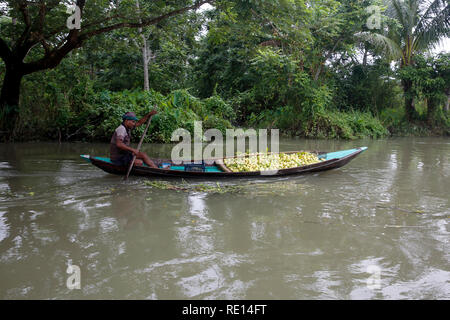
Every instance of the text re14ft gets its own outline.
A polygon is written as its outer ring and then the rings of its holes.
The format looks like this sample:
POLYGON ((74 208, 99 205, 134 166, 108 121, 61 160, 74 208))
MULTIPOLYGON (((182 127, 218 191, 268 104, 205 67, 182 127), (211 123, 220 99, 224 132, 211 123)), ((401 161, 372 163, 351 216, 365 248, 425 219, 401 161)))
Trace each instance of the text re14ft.
POLYGON ((243 315, 247 314, 256 315, 265 315, 265 307, 268 305, 241 305, 237 304, 229 305, 227 304, 225 310, 221 309, 217 310, 217 307, 199 307, 189 304, 189 306, 183 307, 182 314, 185 315, 208 315, 213 318, 216 312, 222 313, 225 311, 227 315, 243 315))

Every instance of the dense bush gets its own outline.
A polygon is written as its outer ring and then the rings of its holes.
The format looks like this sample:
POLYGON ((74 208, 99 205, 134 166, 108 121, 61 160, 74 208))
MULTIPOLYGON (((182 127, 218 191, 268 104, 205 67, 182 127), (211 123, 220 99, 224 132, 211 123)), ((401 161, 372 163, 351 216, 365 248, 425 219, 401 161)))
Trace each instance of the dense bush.
POLYGON ((341 112, 333 108, 333 90, 325 84, 321 84, 314 80, 306 73, 300 69, 297 62, 291 58, 271 49, 260 50, 259 55, 252 61, 252 69, 253 77, 260 80, 255 81, 253 88, 234 100, 235 104, 246 106, 246 110, 241 112, 248 121, 248 125, 253 127, 278 128, 287 135, 296 135, 310 137, 354 139, 364 137, 379 137, 387 135, 387 131, 376 118, 368 112, 341 112))
POLYGON ((288 106, 272 111, 267 111, 258 116, 252 118, 252 122, 255 126, 279 128, 285 134, 292 136, 304 136, 310 138, 349 139, 354 139, 366 137, 377 138, 385 136, 389 133, 378 119, 374 117, 369 113, 357 112, 343 112, 331 109, 317 111, 312 114, 302 113, 295 112, 294 108, 288 106))
POLYGON ((388 135, 388 132, 377 118, 373 117, 370 113, 355 112, 343 112, 335 110, 328 110, 325 112, 318 112, 311 121, 307 122, 306 129, 303 134, 307 137, 315 137, 341 139, 356 139, 365 137, 378 138, 388 135))
POLYGON ((339 110, 346 111, 357 110, 365 112, 370 111, 377 114, 382 110, 386 108, 394 108, 403 104, 402 95, 402 89, 398 80, 394 78, 394 73, 386 62, 376 61, 375 65, 365 65, 341 66, 338 73, 333 74, 333 86, 335 90, 333 103, 339 110))
MULTIPOLYGON (((21 113, 21 129, 23 135, 37 139, 53 139, 95 141, 108 141, 115 129, 121 122, 122 115, 128 111, 134 111, 139 118, 155 108, 159 111, 153 119, 146 140, 148 142, 170 142, 172 132, 178 128, 186 128, 193 134, 194 121, 203 121, 203 129, 216 128, 223 132, 232 126, 230 121, 234 120, 235 115, 230 105, 217 96, 202 100, 192 96, 187 90, 176 90, 166 96, 154 91, 131 91, 127 90, 118 92, 105 91, 95 92, 87 90, 81 96, 76 87, 67 93, 62 93, 58 87, 52 87, 53 83, 47 82, 45 94, 33 102, 27 100, 23 102, 34 105, 32 109, 24 108, 21 113)), ((143 132, 145 126, 140 126, 134 134, 140 136, 143 132)), ((39 96, 37 92, 33 97, 39 96)))
POLYGON ((404 109, 400 108, 394 108, 392 109, 386 109, 381 112, 379 116, 381 122, 385 128, 389 131, 390 135, 397 136, 421 136, 450 135, 450 118, 441 108, 436 111, 433 116, 433 126, 428 125, 425 121, 428 115, 424 112, 417 115, 418 119, 414 122, 410 122, 406 120, 404 109))

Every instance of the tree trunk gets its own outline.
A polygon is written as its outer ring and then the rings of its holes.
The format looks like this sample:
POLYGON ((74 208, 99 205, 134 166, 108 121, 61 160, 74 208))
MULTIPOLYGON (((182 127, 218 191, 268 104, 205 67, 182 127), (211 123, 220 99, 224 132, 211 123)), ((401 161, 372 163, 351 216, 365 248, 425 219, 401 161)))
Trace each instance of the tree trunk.
POLYGON ((0 97, 0 131, 2 131, 3 140, 11 140, 13 137, 13 133, 19 113, 19 108, 18 110, 19 102, 21 81, 23 76, 23 74, 19 67, 10 64, 6 66, 6 71, 0 97))
POLYGON ((364 50, 363 61, 363 66, 365 67, 367 64, 368 51, 366 47, 364 50))
POLYGON ((428 125, 432 126, 433 124, 433 116, 436 109, 436 99, 430 98, 428 98, 427 101, 427 121, 428 125))
POLYGON ((145 91, 149 91, 150 90, 149 85, 149 72, 148 68, 149 58, 149 54, 147 44, 147 39, 146 39, 144 34, 142 34, 143 42, 143 50, 142 48, 143 54, 143 58, 144 78, 144 89, 145 91))
POLYGON ((403 80, 402 82, 405 100, 405 114, 408 121, 412 121, 414 117, 415 111, 414 102, 414 98, 412 90, 413 85, 412 81, 408 80, 403 80))
MULTIPOLYGON (((149 55, 147 43, 147 40, 144 33, 143 32, 143 28, 139 26, 138 30, 142 38, 143 42, 142 52, 142 56, 144 72, 144 88, 145 92, 150 90, 149 85, 149 75, 148 71, 149 55)), ((140 7, 139 0, 136 0, 136 5, 139 15, 140 13, 140 7)), ((142 19, 140 17, 138 22, 142 23, 142 19)))

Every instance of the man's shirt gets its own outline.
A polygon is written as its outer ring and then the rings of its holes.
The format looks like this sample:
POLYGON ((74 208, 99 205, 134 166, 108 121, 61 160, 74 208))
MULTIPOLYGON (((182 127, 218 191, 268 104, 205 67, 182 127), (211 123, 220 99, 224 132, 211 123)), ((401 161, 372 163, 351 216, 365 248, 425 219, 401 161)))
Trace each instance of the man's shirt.
POLYGON ((110 157, 112 161, 117 159, 130 152, 118 148, 116 144, 118 140, 122 141, 125 145, 130 146, 130 144, 131 138, 130 133, 125 127, 122 123, 115 131, 111 139, 110 146, 110 157))

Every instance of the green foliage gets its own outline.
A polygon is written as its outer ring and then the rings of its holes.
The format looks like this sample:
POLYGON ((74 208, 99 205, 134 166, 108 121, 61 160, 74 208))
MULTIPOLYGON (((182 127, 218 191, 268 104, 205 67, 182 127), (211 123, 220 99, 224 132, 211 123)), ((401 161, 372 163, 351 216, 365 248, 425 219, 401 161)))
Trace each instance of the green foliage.
MULTIPOLYGON (((47 90, 41 100, 37 101, 36 109, 40 109, 38 114, 48 114, 48 117, 39 117, 39 121, 33 122, 33 114, 24 109, 21 118, 21 122, 26 123, 37 132, 45 133, 43 138, 56 138, 60 132, 63 139, 81 139, 89 141, 108 141, 116 128, 121 123, 122 115, 128 111, 134 111, 138 117, 142 117, 155 107, 159 114, 153 117, 146 142, 159 142, 166 143, 170 142, 172 132, 179 128, 188 129, 193 135, 194 121, 203 121, 203 129, 216 128, 225 133, 226 128, 232 128, 230 121, 234 116, 231 107, 219 97, 213 97, 203 100, 194 97, 185 90, 177 90, 165 96, 152 90, 151 92, 126 90, 119 92, 103 91, 96 93, 92 93, 81 101, 79 96, 66 97, 65 100, 56 101, 65 97, 58 91, 47 90)), ((135 130, 135 136, 142 136, 144 125, 135 130)), ((23 133, 30 134, 26 127, 22 126, 23 133)))
POLYGON ((297 74, 296 61, 285 55, 279 50, 274 50, 270 48, 258 50, 257 56, 251 62, 250 72, 253 80, 253 86, 252 90, 255 99, 260 102, 263 106, 270 108, 270 105, 289 103, 288 99, 295 98, 291 95, 296 93, 294 85, 303 80, 304 74, 297 74))
MULTIPOLYGON (((236 36, 230 36, 229 42, 216 44, 214 39, 210 39, 215 35, 208 34, 208 38, 201 40, 201 47, 197 53, 199 57, 193 61, 193 85, 198 95, 203 98, 211 97, 211 95, 218 94, 227 99, 232 97, 238 93, 246 90, 251 87, 251 80, 248 74, 248 70, 254 49, 250 48, 248 44, 236 38, 236 36)), ((257 45, 254 42, 252 46, 257 45)))
MULTIPOLYGON (((184 128, 189 130, 193 135, 194 121, 204 121, 203 126, 205 130, 211 128, 218 128, 224 130, 232 127, 228 120, 222 118, 220 114, 220 109, 211 110, 213 99, 207 101, 203 101, 190 95, 186 90, 179 90, 173 92, 166 97, 154 91, 149 92, 135 91, 111 92, 105 91, 95 96, 94 103, 97 107, 91 117, 95 119, 102 119, 101 123, 95 123, 91 126, 90 135, 91 139, 98 140, 107 140, 115 129, 121 122, 121 117, 126 111, 135 111, 138 117, 142 117, 155 106, 158 111, 157 115, 153 117, 146 141, 167 143, 171 141, 171 136, 174 131, 179 128, 184 128)), ((140 136, 143 132, 143 126, 135 130, 135 135, 140 136)))
MULTIPOLYGON (((406 1, 398 0, 391 0, 387 9, 386 14, 391 18, 385 26, 378 32, 358 32, 359 38, 369 42, 378 48, 384 50, 384 56, 390 60, 397 60, 400 64, 400 77, 402 80, 405 102, 406 117, 411 121, 418 117, 414 108, 414 97, 418 93, 412 86, 412 79, 417 78, 414 71, 416 56, 423 52, 433 49, 440 41, 450 36, 450 2, 443 0, 410 0, 406 1)), ((435 108, 435 101, 431 101, 429 105, 430 115, 428 118, 430 120, 435 108)))
POLYGON ((406 121, 405 117, 405 113, 403 109, 401 108, 388 108, 383 110, 380 114, 380 119, 385 128, 391 132, 392 133, 398 128, 402 125, 402 123, 406 121))
POLYGON ((186 128, 193 136, 194 121, 203 121, 202 125, 204 130, 212 128, 216 128, 225 133, 225 130, 233 127, 227 117, 233 117, 233 113, 230 106, 223 101, 220 97, 213 97, 203 100, 201 100, 189 94, 187 90, 177 90, 168 95, 167 98, 159 102, 160 109, 160 113, 153 122, 151 126, 152 133, 150 140, 154 142, 170 142, 171 136, 174 131, 179 128, 186 128), (229 116, 223 113, 229 111, 229 116))
POLYGON ((381 123, 369 113, 353 112, 328 111, 318 113, 311 122, 307 124, 305 136, 310 137, 314 137, 338 139, 356 139, 365 137, 378 138, 386 136, 388 133, 381 123))
POLYGON ((334 106, 343 111, 357 110, 365 112, 369 111, 376 114, 385 108, 393 108, 402 104, 402 89, 398 80, 394 79, 394 73, 386 63, 379 60, 373 65, 367 65, 365 66, 357 64, 349 65, 339 68, 339 72, 335 74, 333 81, 333 85, 335 89, 335 98, 333 101, 334 106))
MULTIPOLYGON (((387 134, 426 134, 449 131, 449 119, 442 107, 449 89, 449 54, 425 58, 418 55, 419 51, 403 52, 403 62, 398 73, 389 64, 387 54, 368 42, 356 43, 354 33, 367 30, 364 22, 367 18, 366 5, 380 4, 380 0, 275 0, 217 0, 213 9, 207 11, 193 10, 160 22, 142 30, 127 28, 100 35, 84 42, 82 47, 65 57, 57 68, 45 72, 26 75, 23 80, 19 119, 15 131, 18 138, 99 141, 108 142, 114 129, 120 124, 122 114, 131 110, 143 117, 156 104, 159 112, 154 118, 146 142, 170 142, 172 132, 178 128, 187 128, 192 134, 194 121, 203 121, 203 129, 216 128, 223 132, 234 125, 263 128, 279 128, 283 134, 310 137, 349 139, 364 137, 381 137, 387 134), (417 115, 414 124, 408 123, 402 110, 401 80, 411 81, 412 87, 406 94, 414 96, 417 115), (145 37, 153 58, 148 61, 151 92, 143 92, 142 37, 145 37)), ((387 35, 377 34, 379 40, 386 36, 405 50, 405 36, 409 31, 425 37, 415 39, 430 47, 438 39, 448 20, 440 20, 449 9, 447 4, 441 13, 432 11, 442 7, 442 1, 434 0, 435 8, 428 13, 411 11, 409 7, 399 7, 400 12, 413 12, 408 21, 382 18, 389 23, 387 35), (431 35, 433 25, 427 22, 436 21, 441 28, 431 35), (409 29, 409 23, 418 27, 409 29)), ((104 25, 136 17, 136 0, 119 1, 117 6, 108 6, 109 1, 87 1, 82 23, 87 26, 106 11, 111 18, 120 13, 120 18, 112 18, 104 25)), ((15 1, 0 1, 14 8, 8 13, 18 21, 14 27, 11 19, 0 20, 1 37, 10 47, 26 28, 15 1)), ((153 17, 193 3, 193 0, 165 1, 139 0, 142 16, 153 17)), ((44 30, 53 30, 64 24, 67 16, 62 1, 47 17, 44 30)), ((46 54, 44 48, 38 43, 26 55, 24 62, 36 61, 46 54)), ((62 39, 63 33, 56 33, 47 39, 48 44, 55 45, 62 39)), ((0 80, 4 78, 5 64, 0 60, 0 80)), ((403 4, 413 6, 423 0, 414 0, 403 4)), ((6 6, 0 6, 0 14, 7 14, 6 6)), ((133 135, 140 136, 144 129, 143 125, 133 135)), ((38 16, 37 7, 33 7, 32 16, 38 16)), ((88 26, 81 32, 89 32, 94 26, 88 26)))
POLYGON ((446 121, 442 121, 444 114, 439 114, 440 109, 447 101, 447 95, 450 90, 450 54, 440 54, 435 57, 425 57, 421 55, 415 56, 415 65, 405 66, 399 70, 399 76, 403 81, 407 81, 412 84, 409 94, 416 100, 422 100, 426 101, 427 111, 427 121, 429 125, 436 124, 445 125, 446 121))
MULTIPOLYGON (((252 61, 251 67, 249 70, 249 76, 252 80, 252 87, 248 90, 240 94, 232 100, 235 107, 241 119, 250 119, 250 124, 255 123, 256 119, 275 110, 275 116, 287 113, 278 106, 290 106, 284 107, 296 113, 301 113, 303 118, 311 117, 317 112, 325 110, 332 99, 331 92, 326 85, 321 85, 311 79, 311 77, 298 66, 298 61, 294 60, 292 56, 288 56, 284 54, 279 50, 274 50, 270 48, 259 50, 257 55, 252 61)), ((287 126, 289 127, 294 126, 294 124, 287 126)))
POLYGON ((230 104, 223 100, 220 96, 216 95, 210 97, 203 100, 205 109, 207 113, 207 115, 212 114, 218 115, 221 117, 230 121, 234 121, 236 118, 236 114, 234 110, 230 104))
POLYGON ((378 138, 388 135, 388 132, 378 119, 366 112, 343 112, 331 109, 317 111, 311 117, 301 113, 296 113, 292 107, 286 106, 273 111, 266 112, 258 118, 253 118, 252 120, 259 123, 263 127, 273 127, 278 128, 287 135, 302 136, 310 138, 337 139, 356 139, 365 137, 378 138))
POLYGON ((421 55, 415 56, 415 64, 411 66, 407 66, 399 70, 399 77, 402 79, 411 81, 413 84, 413 89, 414 97, 418 98, 437 99, 441 103, 445 102, 446 96, 445 92, 450 86, 450 53, 445 54, 440 54, 435 57, 429 57, 427 58, 421 55))
POLYGON ((450 117, 444 113, 442 109, 440 109, 433 115, 434 126, 430 127, 423 121, 411 122, 406 119, 404 109, 400 108, 384 109, 380 114, 380 120, 384 127, 389 131, 390 135, 397 136, 423 136, 450 135, 450 117))

